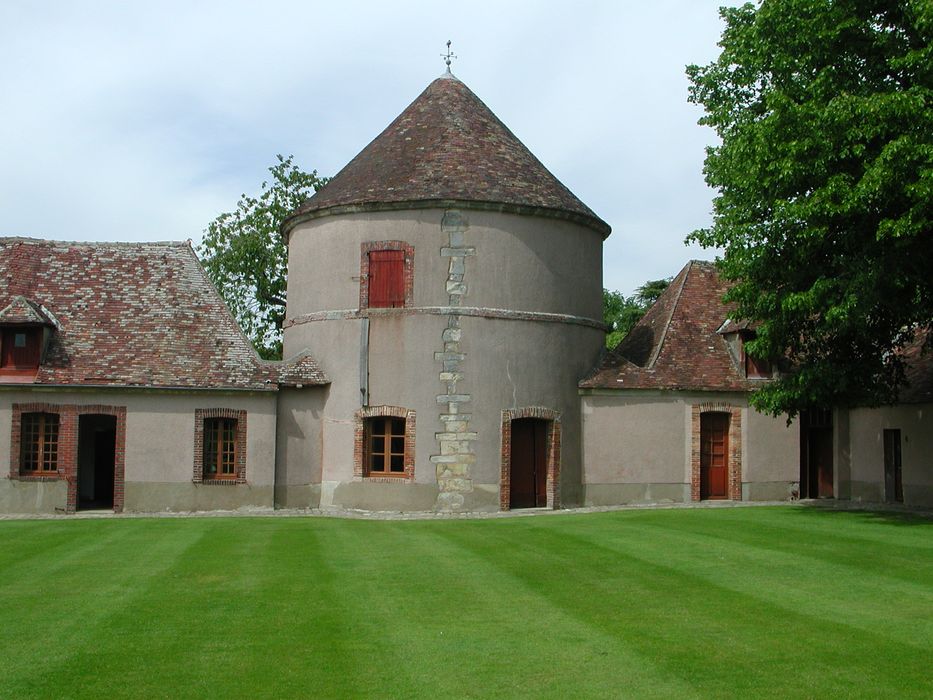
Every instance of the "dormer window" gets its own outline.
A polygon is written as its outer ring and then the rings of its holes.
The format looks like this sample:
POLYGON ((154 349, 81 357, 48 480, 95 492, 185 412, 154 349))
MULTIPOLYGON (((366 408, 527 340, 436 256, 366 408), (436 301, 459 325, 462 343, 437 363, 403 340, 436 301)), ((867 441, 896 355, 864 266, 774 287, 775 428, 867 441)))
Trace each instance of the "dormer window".
POLYGON ((756 336, 753 331, 746 331, 741 334, 742 348, 742 353, 746 378, 753 379, 768 379, 772 378, 772 363, 768 360, 754 358, 746 352, 745 347, 748 342, 754 340, 756 336))
POLYGON ((38 369, 41 353, 41 342, 42 332, 40 327, 18 327, 14 326, 3 328, 0 337, 0 370, 16 373, 32 371, 38 369))

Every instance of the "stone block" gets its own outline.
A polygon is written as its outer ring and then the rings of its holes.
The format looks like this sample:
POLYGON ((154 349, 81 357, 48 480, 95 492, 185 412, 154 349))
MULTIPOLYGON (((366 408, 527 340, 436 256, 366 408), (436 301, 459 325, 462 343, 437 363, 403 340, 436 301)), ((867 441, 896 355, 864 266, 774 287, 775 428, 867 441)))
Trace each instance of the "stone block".
POLYGON ((464 247, 441 247, 441 256, 450 258, 454 257, 475 256, 476 254, 475 247, 469 246, 464 247))
POLYGON ((441 492, 438 495, 435 507, 438 512, 454 512, 462 509, 465 501, 464 496, 458 492, 441 492))
POLYGON ((442 455, 458 455, 471 456, 471 443, 468 441, 458 441, 444 440, 440 443, 442 455))
POLYGON ((453 352, 435 352, 434 357, 435 361, 461 361, 465 359, 465 355, 461 353, 453 352))
POLYGON ((438 481, 439 490, 443 492, 459 492, 461 493, 472 492, 473 488, 471 479, 461 478, 443 478, 438 481))
POLYGON ((463 380, 463 374, 459 372, 442 372, 438 375, 441 382, 455 382, 463 380))
POLYGON ((473 414, 452 412, 454 413, 439 414, 439 420, 446 423, 455 422, 467 422, 471 420, 473 414))
POLYGON ((438 395, 436 398, 437 403, 441 404, 445 403, 449 403, 453 404, 458 403, 463 403, 471 401, 471 396, 464 394, 445 394, 443 395, 438 395))
POLYGON ((461 282, 451 281, 446 282, 446 292, 450 295, 454 294, 459 295, 465 295, 467 292, 467 287, 465 283, 461 282))
POLYGON ((441 441, 442 440, 458 441, 477 440, 477 432, 463 432, 459 433, 451 432, 439 432, 435 434, 435 440, 441 441))
POLYGON ((461 276, 465 274, 465 265, 464 258, 458 256, 450 259, 449 270, 449 275, 459 275, 461 276))

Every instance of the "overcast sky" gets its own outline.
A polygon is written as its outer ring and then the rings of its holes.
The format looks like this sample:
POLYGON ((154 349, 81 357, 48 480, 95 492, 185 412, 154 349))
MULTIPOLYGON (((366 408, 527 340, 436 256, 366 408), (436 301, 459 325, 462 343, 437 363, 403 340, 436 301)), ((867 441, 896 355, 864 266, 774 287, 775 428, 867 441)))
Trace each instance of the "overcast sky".
POLYGON ((604 285, 627 294, 646 280, 674 275, 689 258, 711 259, 715 252, 684 246, 686 234, 709 223, 712 193, 701 178, 704 147, 714 141, 713 131, 695 124, 702 111, 687 102, 686 63, 709 63, 717 54, 722 0, 677 0, 578 2, 311 2, 57 2, 2 0, 0 14, 0 233, 67 240, 198 240, 210 219, 234 206, 241 192, 255 193, 276 153, 293 154, 301 168, 334 175, 445 69, 440 55, 451 38, 456 56, 452 69, 555 175, 614 229, 605 246, 604 285))

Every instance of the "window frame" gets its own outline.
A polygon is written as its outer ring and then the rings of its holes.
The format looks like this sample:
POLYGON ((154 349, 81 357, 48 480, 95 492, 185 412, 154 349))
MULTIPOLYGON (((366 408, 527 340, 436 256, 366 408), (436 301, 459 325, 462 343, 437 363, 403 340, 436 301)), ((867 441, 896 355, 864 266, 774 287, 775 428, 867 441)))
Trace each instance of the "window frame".
POLYGON ((203 443, 202 474, 205 479, 237 479, 237 444, 238 424, 236 418, 222 417, 205 417, 203 421, 203 443), (213 467, 214 471, 209 470, 209 466, 213 467))
POLYGON ((412 482, 415 477, 416 411, 402 407, 381 405, 363 407, 354 414, 355 427, 354 432, 354 479, 387 483, 412 482), (386 472, 370 471, 369 466, 370 451, 367 425, 369 420, 379 418, 404 420, 403 472, 386 472))
MULTIPOLYGON (((195 409, 193 482, 200 484, 226 485, 247 483, 247 414, 245 410, 222 408, 212 408, 210 409, 195 409), (217 444, 223 443, 223 427, 233 425, 232 443, 234 472, 225 474, 222 470, 218 473, 205 472, 205 460, 208 456, 206 442, 211 439, 211 430, 221 430, 221 439, 217 444)), ((222 459, 223 448, 215 458, 222 459)), ((216 465, 221 469, 221 462, 216 465)))
POLYGON ((375 416, 364 419, 364 470, 367 476, 394 478, 405 477, 406 418, 402 417, 386 416, 375 416), (380 452, 375 451, 375 444, 380 438, 383 442, 383 448, 380 452), (401 450, 394 449, 395 441, 402 439, 401 450), (383 425, 382 430, 377 433, 374 428, 380 420, 383 425), (382 469, 376 469, 374 462, 377 456, 380 460, 382 469), (397 458, 398 469, 394 467, 397 461, 393 458, 397 458))
POLYGON ((45 411, 29 411, 20 414, 19 472, 22 476, 37 477, 57 477, 61 471, 61 449, 60 440, 62 424, 60 413, 45 411), (38 423, 35 442, 31 439, 27 440, 27 429, 31 428, 32 420, 38 418, 38 423), (28 468, 27 464, 33 463, 32 459, 27 459, 27 452, 31 452, 33 444, 36 451, 34 463, 38 465, 37 469, 28 468), (53 453, 49 463, 51 468, 44 468, 46 461, 46 451, 53 453), (49 429, 54 425, 54 430, 49 429))

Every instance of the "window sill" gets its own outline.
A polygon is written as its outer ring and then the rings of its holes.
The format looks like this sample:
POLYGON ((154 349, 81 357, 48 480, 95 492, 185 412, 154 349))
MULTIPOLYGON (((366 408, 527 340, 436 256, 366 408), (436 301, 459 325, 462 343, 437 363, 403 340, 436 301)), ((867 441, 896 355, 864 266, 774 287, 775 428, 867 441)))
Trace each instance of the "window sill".
POLYGON ((57 473, 22 473, 10 476, 11 480, 31 482, 51 482, 64 480, 64 474, 59 472, 57 473))
POLYGON ((362 477, 362 481, 373 483, 387 483, 410 482, 414 480, 413 475, 401 473, 397 475, 365 475, 362 477))
POLYGON ((231 486, 245 484, 247 480, 238 478, 218 479, 212 479, 208 479, 194 480, 192 483, 215 486, 231 486))

